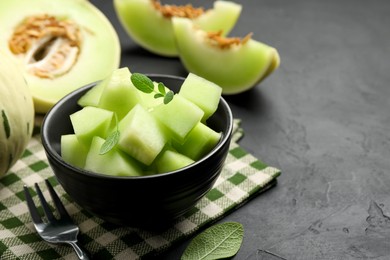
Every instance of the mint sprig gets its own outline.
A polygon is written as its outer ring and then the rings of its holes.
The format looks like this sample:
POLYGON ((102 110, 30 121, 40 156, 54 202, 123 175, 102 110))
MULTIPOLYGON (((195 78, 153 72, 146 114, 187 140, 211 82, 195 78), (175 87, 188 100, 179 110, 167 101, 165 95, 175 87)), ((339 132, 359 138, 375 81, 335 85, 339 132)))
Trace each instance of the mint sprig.
POLYGON ((163 98, 164 105, 165 104, 167 104, 173 99, 174 95, 173 91, 169 90, 170 91, 166 92, 166 86, 161 82, 158 83, 157 89, 156 91, 153 82, 150 78, 143 74, 139 73, 133 73, 131 76, 131 80, 134 86, 139 90, 145 93, 150 93, 155 92, 154 97, 155 99, 159 98, 163 98))

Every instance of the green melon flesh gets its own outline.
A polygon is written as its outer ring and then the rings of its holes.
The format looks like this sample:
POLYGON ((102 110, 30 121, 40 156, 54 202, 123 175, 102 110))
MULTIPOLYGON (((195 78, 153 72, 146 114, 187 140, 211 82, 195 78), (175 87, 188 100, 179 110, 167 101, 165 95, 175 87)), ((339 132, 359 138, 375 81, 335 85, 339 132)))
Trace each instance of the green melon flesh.
POLYGON ((217 110, 222 90, 219 86, 214 83, 207 80, 192 73, 189 73, 182 85, 179 92, 179 95, 187 99, 195 104, 201 108, 204 112, 202 120, 204 122, 217 110))
POLYGON ((70 115, 71 122, 75 133, 78 139, 85 145, 89 145, 91 141, 94 136, 98 136, 102 138, 106 138, 111 128, 114 115, 115 114, 111 111, 95 107, 88 106, 70 115))
POLYGON ((223 88, 222 94, 236 94, 247 90, 253 87, 268 74, 270 74, 269 68, 275 65, 274 60, 278 57, 276 49, 261 42, 250 39, 242 44, 230 46, 229 48, 221 48, 215 44, 211 44, 205 31, 197 29, 191 20, 184 18, 173 18, 172 20, 177 44, 182 62, 188 71, 215 83, 223 88))
POLYGON ((155 163, 157 170, 158 173, 163 173, 172 171, 180 169, 193 163, 195 161, 188 157, 173 150, 168 149, 163 151, 161 155, 156 159, 155 163))
POLYGON ((121 50, 119 39, 114 27, 101 11, 88 1, 81 0, 0 0, 0 22, 1 26, 0 35, 0 47, 4 49, 9 53, 20 59, 20 65, 23 69, 27 81, 32 93, 34 99, 35 111, 38 113, 45 113, 61 98, 72 91, 87 84, 103 79, 119 66, 121 50), (51 78, 44 78, 28 72, 25 55, 14 55, 10 49, 8 42, 12 35, 14 30, 25 18, 45 14, 53 16, 60 20, 65 19, 69 19, 78 25, 81 31, 81 40, 80 53, 75 63, 71 69, 64 74, 51 78))
POLYGON ((87 155, 88 151, 88 146, 87 146, 81 142, 79 140, 75 134, 68 134, 66 135, 62 135, 61 138, 61 155, 64 161, 72 165, 80 168, 84 168, 87 155))
POLYGON ((100 149, 103 144, 105 140, 97 136, 95 136, 92 141, 86 160, 85 169, 93 172, 115 176, 142 176, 142 168, 141 164, 120 150, 115 148, 104 154, 100 154, 100 149))
POLYGON ((78 105, 83 106, 81 107, 92 106, 97 107, 99 103, 101 95, 104 89, 109 81, 109 77, 108 77, 103 80, 99 82, 85 93, 78 101, 78 105))
MULTIPOLYGON (((152 0, 114 0, 114 4, 115 10, 122 25, 132 39, 144 48, 156 54, 166 56, 177 56, 178 52, 175 43, 175 39, 172 27, 171 19, 163 16, 153 5, 152 0)), ((241 5, 226 1, 215 1, 213 8, 208 10, 200 16, 194 19, 194 22, 203 29, 207 31, 221 30, 225 35, 228 34, 235 24, 241 12, 241 5)))
POLYGON ((203 117, 204 113, 200 108, 190 101, 185 98, 181 96, 176 94, 172 100, 172 101, 167 104, 164 104, 157 107, 151 112, 153 116, 159 120, 170 132, 171 137, 176 140, 180 143, 183 143, 185 139, 188 134, 203 117))
POLYGON ((195 161, 200 159, 213 149, 219 141, 221 137, 221 133, 215 131, 203 123, 199 122, 189 134, 184 143, 180 144, 176 142, 173 142, 173 147, 179 152, 195 161))
POLYGON ((117 115, 119 120, 123 118, 135 105, 141 102, 141 97, 138 90, 135 88, 130 79, 131 74, 128 68, 120 68, 122 69, 115 70, 110 77, 103 90, 98 104, 98 107, 112 111, 117 115))
POLYGON ((162 150, 165 145, 167 138, 159 122, 147 111, 140 105, 137 105, 120 121, 119 126, 120 136, 118 144, 119 149, 120 149, 127 153, 134 158, 146 165, 150 165, 157 156, 162 150))

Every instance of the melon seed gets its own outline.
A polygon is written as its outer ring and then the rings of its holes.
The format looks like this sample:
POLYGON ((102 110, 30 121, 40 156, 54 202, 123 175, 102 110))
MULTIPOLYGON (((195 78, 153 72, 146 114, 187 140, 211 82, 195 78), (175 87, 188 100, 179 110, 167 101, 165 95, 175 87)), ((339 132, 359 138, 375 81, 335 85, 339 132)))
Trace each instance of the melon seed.
POLYGON ((54 78, 62 75, 68 72, 73 66, 77 60, 80 51, 81 39, 81 35, 79 27, 72 21, 61 19, 44 14, 26 18, 15 30, 9 41, 10 50, 16 55, 23 55, 28 72, 34 75, 43 78, 54 78))

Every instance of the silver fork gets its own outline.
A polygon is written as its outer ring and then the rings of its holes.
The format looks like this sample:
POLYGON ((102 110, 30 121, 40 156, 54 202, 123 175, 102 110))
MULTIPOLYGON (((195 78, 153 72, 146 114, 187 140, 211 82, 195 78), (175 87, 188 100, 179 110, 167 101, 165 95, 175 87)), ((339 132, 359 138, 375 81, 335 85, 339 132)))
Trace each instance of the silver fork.
POLYGON ((79 259, 87 260, 89 258, 86 252, 77 243, 77 236, 79 232, 79 227, 75 224, 73 222, 53 188, 49 181, 45 180, 47 187, 60 217, 58 219, 54 216, 37 183, 35 183, 35 187, 42 206, 42 208, 46 216, 47 221, 44 221, 41 217, 34 203, 28 188, 25 184, 24 188, 24 192, 28 208, 35 227, 39 235, 46 241, 52 243, 65 243, 71 245, 75 251, 79 259))

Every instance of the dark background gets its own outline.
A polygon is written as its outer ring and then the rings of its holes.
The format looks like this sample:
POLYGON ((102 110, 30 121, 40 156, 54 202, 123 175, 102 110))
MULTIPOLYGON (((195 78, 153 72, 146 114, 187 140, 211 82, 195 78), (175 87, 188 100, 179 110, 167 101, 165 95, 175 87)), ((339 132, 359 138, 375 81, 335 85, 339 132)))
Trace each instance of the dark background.
MULTIPOLYGON (((241 146, 269 165, 279 168, 282 172, 277 185, 240 208, 220 221, 237 221, 243 224, 245 231, 244 243, 234 259, 390 259, 390 61, 390 0, 244 0, 235 2, 243 5, 242 14, 230 36, 243 36, 250 32, 254 33, 253 38, 278 48, 281 58, 281 66, 275 73, 253 89, 243 94, 227 97, 236 118, 241 118, 246 137, 240 141, 241 146)), ((102 0, 91 1, 108 16, 119 34, 123 51, 121 66, 129 66, 132 71, 146 73, 161 73, 183 76, 188 75, 178 59, 161 57, 151 54, 137 46, 125 33, 115 15, 112 1, 102 0)), ((175 246, 159 259, 179 259, 189 240, 175 246)), ((211 6, 212 1, 176 1, 176 3, 191 3, 195 6, 211 6)))

